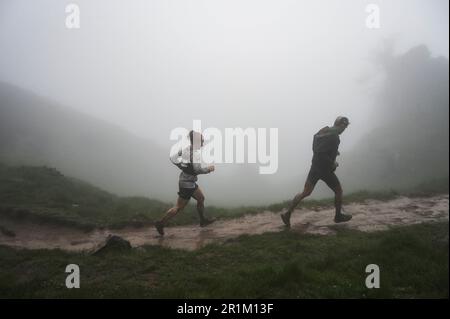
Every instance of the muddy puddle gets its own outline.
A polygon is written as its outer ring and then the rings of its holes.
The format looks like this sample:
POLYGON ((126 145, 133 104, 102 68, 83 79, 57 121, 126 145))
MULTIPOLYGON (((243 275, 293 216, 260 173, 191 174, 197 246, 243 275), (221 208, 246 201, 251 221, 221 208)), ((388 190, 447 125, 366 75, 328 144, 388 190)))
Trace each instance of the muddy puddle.
MULTIPOLYGON (((166 228, 166 236, 159 237, 153 227, 139 228, 127 228, 120 230, 97 230, 89 232, 84 232, 76 229, 52 225, 23 222, 18 223, 10 220, 0 219, 0 224, 3 228, 14 232, 16 236, 12 237, 0 232, 0 244, 9 246, 33 249, 53 249, 58 248, 71 251, 93 251, 102 245, 108 235, 113 234, 118 235, 130 241, 133 246, 154 245, 190 250, 194 250, 212 242, 223 242, 245 234, 251 235, 269 232, 278 232, 284 230, 279 213, 263 212, 258 214, 244 216, 240 218, 229 220, 220 220, 204 229, 195 225, 171 227, 166 228)), ((352 214, 353 218, 350 222, 336 225, 333 221, 334 208, 326 208, 318 211, 303 209, 296 210, 292 216, 291 222, 292 226, 291 231, 311 234, 332 235, 340 228, 349 228, 367 232, 385 230, 392 226, 413 224, 434 221, 449 221, 449 195, 444 195, 424 198, 415 198, 401 197, 388 201, 369 200, 362 203, 355 203, 344 206, 345 212, 352 214)))

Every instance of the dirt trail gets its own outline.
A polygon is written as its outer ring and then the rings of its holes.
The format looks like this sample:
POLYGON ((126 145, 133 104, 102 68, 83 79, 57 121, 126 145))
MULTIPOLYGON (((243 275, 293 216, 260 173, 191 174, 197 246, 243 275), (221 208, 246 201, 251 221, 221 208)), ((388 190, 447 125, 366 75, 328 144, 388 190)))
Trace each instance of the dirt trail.
MULTIPOLYGON (((284 229, 278 213, 264 212, 254 215, 249 215, 230 220, 220 220, 206 228, 201 228, 196 225, 170 227, 166 228, 166 237, 159 237, 153 227, 139 228, 127 228, 120 230, 95 230, 88 233, 71 228, 22 222, 18 223, 10 220, 0 220, 0 225, 16 234, 14 238, 0 232, 0 244, 4 245, 34 249, 44 248, 49 249, 58 248, 71 251, 92 250, 98 248, 109 234, 116 234, 130 241, 133 246, 140 246, 145 244, 192 250, 199 248, 211 242, 222 242, 246 234, 250 235, 268 232, 278 232, 284 229)), ((444 195, 424 198, 415 198, 401 197, 388 201, 369 200, 362 203, 354 203, 345 206, 345 212, 353 214, 353 219, 348 223, 336 225, 333 221, 334 209, 328 208, 318 211, 302 209, 294 212, 291 219, 292 231, 306 233, 327 235, 335 233, 338 228, 347 228, 370 232, 371 231, 385 230, 394 225, 407 225, 432 221, 449 221, 449 195, 444 195)))

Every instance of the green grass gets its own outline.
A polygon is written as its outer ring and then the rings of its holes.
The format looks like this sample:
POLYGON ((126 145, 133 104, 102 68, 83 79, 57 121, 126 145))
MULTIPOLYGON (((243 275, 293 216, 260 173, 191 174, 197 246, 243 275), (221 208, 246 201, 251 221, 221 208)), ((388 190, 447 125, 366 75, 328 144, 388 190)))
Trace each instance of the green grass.
POLYGON ((57 250, 18 250, 0 246, 0 298, 176 298, 448 298, 449 278, 448 259, 449 255, 448 232, 449 223, 445 222, 402 227, 383 232, 363 233, 357 231, 341 230, 334 236, 303 235, 292 232, 269 233, 255 236, 243 236, 222 244, 212 244, 193 252, 169 249, 156 246, 135 248, 128 252, 112 253, 101 256, 65 252, 57 250), (65 266, 72 263, 79 265, 81 273, 81 289, 67 289, 65 285, 65 266), (369 264, 378 264, 381 272, 381 289, 367 289, 365 285, 365 267, 369 264))
POLYGON ((107 192, 74 178, 66 177, 56 170, 48 167, 31 167, 25 166, 17 167, 0 165, 0 215, 5 215, 18 219, 25 218, 84 228, 103 227, 122 227, 126 225, 144 225, 152 222, 154 217, 162 214, 170 205, 163 202, 142 197, 120 197, 107 192))
MULTIPOLYGON (((33 220, 41 222, 47 222, 86 229, 107 227, 112 228, 119 228, 130 225, 143 226, 152 224, 154 220, 159 219, 171 204, 142 197, 120 197, 76 179, 65 176, 56 170, 48 167, 10 166, 0 164, 0 216, 8 216, 9 218, 33 220)), ((402 191, 390 190, 382 192, 364 191, 345 195, 344 203, 359 202, 369 199, 377 199, 384 200, 391 199, 401 194, 416 196, 425 196, 438 193, 448 193, 448 177, 441 180, 433 181, 402 191)), ((247 214, 254 214, 265 210, 278 211, 288 206, 288 201, 266 206, 251 206, 232 208, 224 208, 207 205, 206 210, 208 216, 225 219, 238 217, 247 214)), ((174 225, 179 225, 197 223, 198 219, 195 206, 190 203, 184 212, 170 222, 174 225)), ((332 198, 320 200, 307 200, 302 203, 302 207, 308 208, 329 206, 334 204, 332 198)))

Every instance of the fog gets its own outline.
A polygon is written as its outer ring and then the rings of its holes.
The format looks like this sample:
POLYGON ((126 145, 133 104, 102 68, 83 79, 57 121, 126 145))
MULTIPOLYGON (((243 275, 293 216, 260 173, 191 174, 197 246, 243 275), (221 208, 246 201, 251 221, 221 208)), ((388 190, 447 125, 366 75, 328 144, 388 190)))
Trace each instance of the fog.
MULTIPOLYGON (((341 137, 342 170, 338 174, 351 190, 384 186, 383 182, 355 172, 371 171, 371 176, 378 175, 384 164, 360 156, 368 137, 382 141, 390 138, 374 133, 389 122, 395 136, 400 136, 411 127, 400 125, 407 114, 432 112, 438 120, 447 113, 446 121, 440 121, 434 138, 448 136, 448 78, 449 36, 448 1, 324 1, 263 1, 259 0, 203 1, 73 1, 80 6, 80 29, 66 29, 65 3, 60 1, 31 1, 3 0, 0 5, 0 80, 14 85, 89 116, 112 124, 133 134, 140 140, 148 140, 152 147, 137 146, 141 151, 139 155, 117 146, 123 156, 108 168, 108 161, 88 161, 85 157, 105 155, 93 154, 99 146, 89 147, 89 155, 77 152, 77 160, 72 156, 46 157, 50 152, 39 154, 40 161, 117 193, 144 195, 173 201, 176 195, 178 170, 167 161, 171 145, 170 132, 177 127, 191 128, 193 120, 200 119, 203 127, 215 127, 221 130, 237 127, 279 128, 279 162, 277 174, 258 176, 256 165, 218 164, 216 173, 199 178, 210 203, 225 205, 264 203, 288 199, 301 188, 310 164, 312 135, 321 128, 332 124, 337 115, 349 116, 351 124, 341 137), (377 3, 380 8, 380 29, 370 29, 366 27, 367 3, 377 3), (145 164, 143 150, 160 154, 145 164), (413 51, 410 64, 401 64, 413 51), (419 100, 420 106, 411 111, 410 106, 419 100), (415 71, 402 73, 398 70, 406 67, 415 71), (359 158, 368 166, 363 168, 355 158, 359 158), (133 162, 138 156, 140 165, 133 162)), ((449 172, 433 170, 416 179, 406 178, 417 173, 410 171, 385 182, 391 184, 399 179, 401 186, 449 172)), ((438 168, 448 163, 448 138, 442 146, 438 168)), ((426 120, 427 126, 412 126, 417 134, 436 122, 426 120)), ((64 125, 48 124, 62 126, 51 133, 55 135, 64 130, 64 125)), ((317 196, 330 195, 322 187, 317 196)), ((77 120, 78 130, 85 131, 85 126, 77 120)), ((50 143, 43 137, 35 141, 43 144, 50 143)), ((61 140, 57 147, 71 146, 61 140)), ((131 143, 127 136, 120 143, 131 143)), ((427 165, 426 158, 416 163, 427 165)), ((413 154, 424 152, 418 149, 413 154)))

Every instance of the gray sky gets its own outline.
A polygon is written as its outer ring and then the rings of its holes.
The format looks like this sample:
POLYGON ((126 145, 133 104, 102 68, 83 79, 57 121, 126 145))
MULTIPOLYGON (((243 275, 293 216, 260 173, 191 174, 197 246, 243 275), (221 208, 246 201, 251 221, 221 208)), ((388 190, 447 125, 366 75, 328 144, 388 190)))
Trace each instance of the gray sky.
POLYGON ((193 119, 201 119, 204 127, 213 126, 222 130, 226 127, 278 127, 280 144, 280 177, 289 174, 293 165, 306 164, 311 158, 310 146, 312 134, 341 114, 347 115, 352 122, 351 131, 346 132, 343 150, 350 148, 362 134, 372 128, 371 117, 378 74, 372 63, 372 55, 388 38, 394 42, 396 51, 403 52, 418 44, 426 44, 434 55, 449 56, 448 0, 331 1, 255 0, 220 0, 78 1, 81 12, 81 29, 69 30, 65 28, 65 7, 70 1, 43 1, 1 0, 0 8, 0 80, 10 82, 44 95, 89 114, 120 125, 140 136, 151 138, 168 149, 172 143, 169 139, 170 130, 178 126, 191 127, 193 119), (365 24, 367 14, 364 9, 369 2, 380 5, 381 29, 368 29, 365 24))

